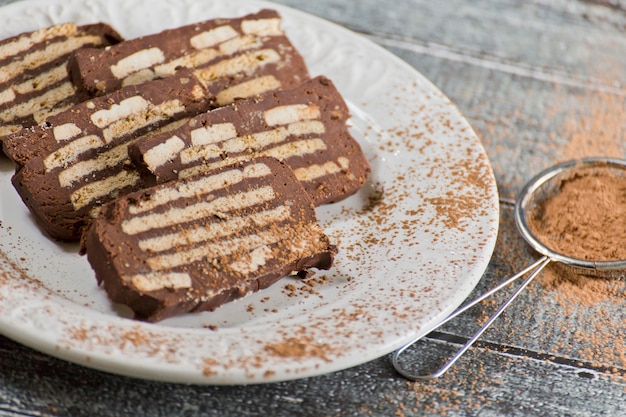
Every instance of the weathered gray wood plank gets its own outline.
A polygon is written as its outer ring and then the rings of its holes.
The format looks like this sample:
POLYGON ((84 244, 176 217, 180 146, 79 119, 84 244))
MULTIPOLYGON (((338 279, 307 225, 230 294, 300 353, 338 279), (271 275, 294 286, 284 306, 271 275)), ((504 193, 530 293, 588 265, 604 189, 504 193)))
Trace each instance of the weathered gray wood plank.
MULTIPOLYGON (((0 416, 47 415, 71 416, 164 415, 280 415, 517 416, 626 416, 623 354, 626 347, 626 296, 624 283, 617 283, 614 296, 593 302, 566 293, 562 287, 550 288, 535 282, 483 338, 492 343, 530 350, 529 357, 539 353, 539 359, 475 348, 441 379, 426 383, 409 383, 395 374, 387 357, 351 369, 321 377, 270 385, 241 387, 203 387, 156 383, 110 375, 69 364, 36 352, 0 337, 0 416)), ((596 152, 626 157, 626 117, 622 117, 626 94, 626 11, 623 1, 538 0, 526 2, 492 0, 431 2, 426 0, 323 0, 312 2, 301 0, 280 0, 276 2, 311 12, 363 33, 413 65, 446 93, 468 119, 481 138, 491 160, 503 196, 512 197, 536 171, 558 160, 596 152), (585 142, 593 137, 594 147, 585 142)), ((510 208, 503 205, 499 240, 491 265, 476 290, 477 295, 536 258, 516 232, 510 208)), ((443 329, 453 335, 468 336, 495 306, 486 303, 443 329)), ((421 347, 407 352, 406 361, 429 363, 433 349, 421 347)), ((441 342, 427 342, 440 354, 441 342)))
POLYGON ((480 0, 469 2, 458 0, 435 2, 415 0, 401 0, 392 4, 373 0, 366 0, 346 2, 339 0, 319 2, 303 2, 299 0, 278 0, 277 3, 292 6, 323 17, 362 33, 370 34, 386 45, 397 39, 409 49, 442 56, 448 60, 472 61, 496 67, 501 71, 508 71, 522 74, 526 73, 560 82, 574 81, 584 85, 597 83, 612 87, 625 87, 626 75, 622 70, 626 64, 626 57, 616 53, 626 46, 623 32, 626 25, 626 12, 597 2, 587 2, 575 0, 533 1, 522 4, 512 0, 480 0))
MULTIPOLYGON (((607 376, 583 377, 576 369, 552 365, 537 361, 478 350, 474 350, 456 367, 437 381, 422 383, 409 382, 397 377, 385 357, 359 367, 320 377, 262 386, 211 387, 180 385, 135 380, 90 370, 35 353, 22 346, 0 339, 0 368, 11 366, 20 371, 0 374, 0 415, 11 415, 108 416, 148 415, 154 417, 174 415, 181 416, 265 415, 278 416, 393 416, 397 415, 440 416, 468 415, 491 416, 617 416, 626 411, 623 385, 615 384, 607 376), (602 402, 593 400, 602 395, 602 402)), ((408 354, 406 360, 416 360, 418 355, 408 354)))

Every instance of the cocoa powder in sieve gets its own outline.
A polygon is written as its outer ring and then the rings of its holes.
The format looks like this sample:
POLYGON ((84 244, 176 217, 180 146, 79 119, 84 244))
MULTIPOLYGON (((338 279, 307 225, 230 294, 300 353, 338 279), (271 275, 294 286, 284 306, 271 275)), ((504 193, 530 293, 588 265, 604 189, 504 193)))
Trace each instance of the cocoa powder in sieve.
POLYGON ((580 172, 563 182, 560 192, 553 197, 546 200, 539 209, 539 215, 529 221, 529 225, 537 237, 548 247, 564 255, 579 259, 601 261, 626 260, 626 178, 604 172, 600 173, 580 172))

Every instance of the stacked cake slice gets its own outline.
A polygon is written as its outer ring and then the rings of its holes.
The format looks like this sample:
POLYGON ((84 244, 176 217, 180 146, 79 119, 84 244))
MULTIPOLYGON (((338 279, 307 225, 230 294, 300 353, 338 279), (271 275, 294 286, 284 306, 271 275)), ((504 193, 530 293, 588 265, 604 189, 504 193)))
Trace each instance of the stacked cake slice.
POLYGON ((84 245, 88 258, 112 300, 128 305, 140 319, 154 321, 177 314, 195 311, 211 310, 226 302, 266 287, 288 274, 301 274, 313 267, 324 269, 330 268, 335 250, 317 222, 313 205, 292 170, 274 158, 260 158, 221 168, 206 174, 167 183, 122 197, 107 205, 85 233, 84 245))
POLYGON ((155 79, 171 76, 182 68, 196 69, 197 76, 204 81, 209 91, 214 94, 217 105, 230 104, 235 98, 252 97, 258 94, 280 88, 294 87, 308 78, 308 71, 302 58, 281 29, 281 17, 275 10, 261 10, 260 12, 233 19, 213 19, 126 41, 110 48, 103 49, 83 48, 74 54, 70 64, 72 76, 79 91, 85 98, 109 93, 127 85, 136 85, 155 79))
MULTIPOLYGON (((4 153, 15 162, 14 186, 42 229, 54 239, 78 241, 111 300, 128 305, 140 320, 157 321, 177 314, 214 309, 226 302, 268 286, 285 275, 306 276, 310 268, 330 269, 336 250, 316 220, 315 206, 342 200, 358 191, 370 174, 370 165, 348 128, 349 110, 332 81, 322 75, 311 79, 302 58, 282 31, 280 14, 270 9, 237 18, 213 19, 122 42, 111 28, 101 42, 84 43, 63 58, 62 82, 71 86, 71 100, 57 105, 41 119, 12 128, 2 142, 4 153)), ((26 42, 22 54, 33 53, 26 42)))
POLYGON ((349 132, 347 125, 349 111, 342 97, 328 78, 319 76, 292 89, 273 92, 251 99, 239 101, 231 105, 198 115, 172 131, 139 139, 130 146, 130 154, 137 166, 144 174, 146 183, 155 182, 160 183, 178 179, 258 156, 270 156, 285 161, 293 170, 316 205, 339 201, 356 192, 368 177, 370 168, 358 144, 349 132))
POLYGON ((129 86, 108 95, 88 100, 47 119, 45 123, 29 129, 24 129, 5 138, 4 151, 18 164, 12 183, 43 229, 52 237, 62 240, 76 240, 80 238, 81 230, 97 212, 99 206, 127 192, 143 188, 140 176, 128 158, 128 144, 142 135, 152 132, 157 128, 166 129, 182 119, 206 110, 208 94, 202 83, 189 74, 180 73, 175 76, 152 82, 142 86, 129 86))
POLYGON ((25 33, 0 41, 0 139, 9 134, 42 122, 49 116, 80 102, 76 86, 71 82, 68 70, 68 62, 72 53, 78 49, 86 47, 102 47, 117 43, 123 39, 107 24, 97 24, 78 26, 72 23, 65 23, 25 33))

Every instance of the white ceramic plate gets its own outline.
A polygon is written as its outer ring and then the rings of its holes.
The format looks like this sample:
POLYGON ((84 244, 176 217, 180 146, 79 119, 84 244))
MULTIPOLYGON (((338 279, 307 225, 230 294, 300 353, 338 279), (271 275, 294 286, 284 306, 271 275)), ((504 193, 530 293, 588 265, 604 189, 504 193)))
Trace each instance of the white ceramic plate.
POLYGON ((0 14, 0 38, 60 22, 90 23, 101 20, 111 24, 127 38, 214 17, 234 17, 270 6, 283 14, 285 31, 304 56, 313 75, 324 74, 333 79, 353 110, 353 130, 374 169, 370 180, 358 194, 341 203, 323 207, 317 212, 326 231, 340 248, 335 267, 307 282, 286 278, 269 289, 224 306, 214 312, 172 318, 154 325, 128 319, 123 309, 109 303, 85 258, 77 255, 77 246, 52 242, 40 232, 9 182, 14 166, 0 157, 0 333, 50 355, 94 368, 135 377, 185 383, 226 384, 270 382, 317 375, 361 364, 393 351, 417 335, 423 335, 464 300, 485 271, 496 240, 498 221, 497 191, 488 159, 472 129, 447 98, 419 73, 393 55, 356 34, 321 19, 275 4, 244 0, 189 0, 172 2, 165 0, 26 0, 4 7, 0 14))

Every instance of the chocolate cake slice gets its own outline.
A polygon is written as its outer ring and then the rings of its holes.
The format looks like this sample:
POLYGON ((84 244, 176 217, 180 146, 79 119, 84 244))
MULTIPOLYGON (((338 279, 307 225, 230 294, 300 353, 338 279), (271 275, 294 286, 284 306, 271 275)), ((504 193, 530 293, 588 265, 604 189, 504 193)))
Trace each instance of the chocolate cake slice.
POLYGON ((103 206, 98 216, 86 230, 82 243, 82 249, 111 300, 130 306, 138 319, 154 322, 177 314, 212 310, 229 301, 269 286, 284 276, 292 274, 305 275, 310 268, 330 269, 336 250, 317 222, 314 206, 288 166, 272 158, 258 158, 129 194, 103 206))
POLYGON ((3 143, 5 152, 17 163, 16 172, 12 179, 14 185, 21 197, 43 229, 52 237, 62 240, 76 240, 80 238, 81 229, 95 214, 100 205, 124 193, 143 187, 141 176, 132 165, 128 155, 128 144, 142 135, 170 129, 177 127, 181 120, 207 110, 211 103, 208 93, 201 82, 189 72, 137 86, 130 86, 105 96, 86 101, 47 119, 44 124, 22 130, 6 137, 3 143))
POLYGON ((270 90, 295 86, 309 77, 304 61, 285 35, 281 27, 281 17, 276 11, 266 9, 238 18, 209 20, 168 30, 126 41, 106 49, 85 49, 74 53, 71 62, 71 73, 75 83, 85 98, 105 94, 124 86, 138 84, 157 78, 171 76, 180 68, 198 68, 197 76, 205 82, 209 91, 216 95, 218 105, 228 104, 238 97, 251 97, 270 90))
POLYGON ((72 52, 83 47, 103 47, 117 43, 122 40, 121 36, 109 26, 101 23, 79 26, 72 23, 64 23, 25 33, 0 41, 0 141, 7 135, 23 128, 41 123, 49 116, 80 102, 68 72, 68 60, 72 52))
POLYGON ((350 134, 347 124, 349 111, 343 99, 331 81, 321 75, 293 89, 272 92, 253 99, 240 100, 233 104, 197 116, 170 132, 147 136, 133 143, 129 149, 131 158, 142 173, 147 183, 161 183, 189 176, 210 169, 259 156, 270 156, 285 161, 293 170, 316 205, 338 201, 356 192, 364 183, 370 172, 370 167, 358 143, 350 134))

